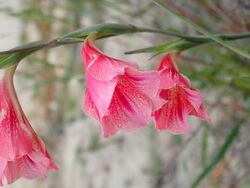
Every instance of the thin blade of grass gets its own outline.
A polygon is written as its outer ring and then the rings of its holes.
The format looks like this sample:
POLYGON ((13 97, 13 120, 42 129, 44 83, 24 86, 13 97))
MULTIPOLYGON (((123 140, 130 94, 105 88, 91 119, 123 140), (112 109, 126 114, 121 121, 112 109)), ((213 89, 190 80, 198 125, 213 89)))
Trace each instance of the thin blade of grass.
POLYGON ((211 162, 195 180, 192 184, 191 187, 192 188, 196 188, 202 181, 218 163, 223 157, 229 148, 232 144, 238 134, 240 129, 244 123, 246 119, 244 118, 242 118, 232 130, 226 139, 224 143, 216 155, 211 162))
POLYGON ((210 128, 208 124, 206 124, 205 126, 204 124, 203 131, 201 146, 201 162, 203 167, 206 167, 207 165, 207 152, 208 140, 209 130, 210 128))
POLYGON ((158 45, 145 48, 129 51, 125 52, 125 54, 129 54, 144 53, 153 52, 158 54, 162 53, 175 52, 180 52, 202 44, 201 42, 192 42, 180 39, 179 39, 172 41, 168 43, 162 45, 158 45))
POLYGON ((221 45, 226 48, 246 58, 250 59, 250 54, 240 49, 230 45, 225 42, 221 39, 215 36, 211 33, 203 28, 197 25, 190 20, 186 18, 175 10, 168 5, 169 4, 164 3, 160 0, 153 0, 155 3, 164 9, 168 11, 180 19, 185 23, 195 30, 203 34, 209 38, 213 40, 221 45))

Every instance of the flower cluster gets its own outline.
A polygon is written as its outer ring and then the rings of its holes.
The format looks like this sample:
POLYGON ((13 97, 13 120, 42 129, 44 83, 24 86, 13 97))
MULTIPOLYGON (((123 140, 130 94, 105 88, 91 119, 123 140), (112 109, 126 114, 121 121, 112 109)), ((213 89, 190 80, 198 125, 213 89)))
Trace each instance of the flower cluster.
MULTIPOLYGON (((100 122, 102 128, 103 136, 108 137, 113 135, 120 130, 131 131, 145 126, 153 119, 157 130, 166 130, 174 134, 183 134, 188 132, 189 128, 187 124, 187 116, 190 115, 198 117, 204 120, 210 120, 202 102, 202 97, 199 90, 191 87, 190 81, 178 71, 178 67, 173 58, 172 54, 165 55, 162 60, 157 70, 147 71, 141 71, 136 63, 124 61, 109 57, 101 52, 94 46, 93 41, 96 35, 90 35, 84 42, 82 50, 87 87, 85 92, 84 109, 85 113, 100 122)), ((6 71, 3 79, 0 83, 0 186, 5 179, 9 185, 22 176, 29 179, 46 177, 47 170, 53 169, 57 171, 57 167, 52 160, 42 140, 40 139, 32 128, 21 107, 16 94, 13 82, 13 77, 16 67, 12 67, 6 71)))
POLYGON ((162 60, 157 70, 151 71, 140 71, 137 64, 131 62, 127 62, 109 57, 98 50, 93 43, 93 36, 89 36, 85 41, 82 50, 87 87, 85 92, 84 109, 85 113, 99 121, 101 125, 104 138, 114 135, 119 130, 123 130, 128 131, 142 127, 147 125, 152 116, 157 130, 167 130, 174 134, 180 134, 187 133, 189 130, 187 123, 187 116, 192 115, 200 118, 204 120, 210 120, 202 102, 202 97, 200 91, 191 87, 189 80, 179 72, 177 66, 174 61, 171 54, 166 55, 162 60))

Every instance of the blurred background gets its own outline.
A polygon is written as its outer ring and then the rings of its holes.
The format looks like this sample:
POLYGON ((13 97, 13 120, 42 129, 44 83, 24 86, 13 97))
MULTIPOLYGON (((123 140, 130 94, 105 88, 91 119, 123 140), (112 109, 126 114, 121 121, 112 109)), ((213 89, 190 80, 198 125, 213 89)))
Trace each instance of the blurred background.
MULTIPOLYGON (((212 120, 210 124, 198 120, 194 118, 189 118, 189 123, 192 131, 189 135, 175 136, 167 132, 156 132, 152 123, 148 126, 137 131, 126 133, 120 132, 110 139, 103 139, 99 124, 82 113, 82 102, 85 86, 82 62, 80 54, 81 45, 74 44, 53 49, 40 51, 24 59, 18 68, 15 80, 18 95, 24 110, 32 125, 38 134, 44 141, 49 151, 60 169, 58 172, 50 171, 47 179, 33 181, 22 179, 7 187, 14 188, 164 188, 188 188, 216 157, 219 152, 223 152, 223 145, 228 142, 228 136, 236 126, 242 125, 237 136, 232 141, 232 145, 225 151, 225 155, 219 159, 199 186, 203 188, 250 188, 250 117, 250 103, 249 99, 250 91, 250 61, 242 58, 216 44, 203 45, 180 54, 178 60, 182 71, 191 81, 193 87, 197 87, 202 91, 205 104, 212 120)), ((178 19, 148 0, 7 0, 0 0, 0 51, 7 50, 18 45, 38 40, 46 40, 54 38, 79 28, 87 27, 98 23, 111 22, 161 29, 174 29, 186 34, 198 34, 178 19)), ((197 24, 214 33, 237 33, 250 31, 250 0, 175 0, 175 6, 187 17, 197 24)), ((139 33, 137 34, 120 36, 98 41, 97 46, 107 54, 120 59, 136 61, 140 64, 141 69, 154 69, 159 63, 161 56, 157 56, 151 59, 153 54, 124 55, 124 52, 132 50, 170 42, 173 38, 160 35, 139 33)), ((249 51, 250 40, 245 39, 229 43, 249 51)), ((0 70, 1 76, 4 70, 0 70)))

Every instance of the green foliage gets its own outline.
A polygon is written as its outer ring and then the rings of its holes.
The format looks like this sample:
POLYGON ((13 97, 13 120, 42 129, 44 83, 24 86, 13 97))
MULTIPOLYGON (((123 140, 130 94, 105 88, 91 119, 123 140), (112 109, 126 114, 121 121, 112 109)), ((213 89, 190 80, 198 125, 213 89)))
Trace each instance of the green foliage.
POLYGON ((179 18, 185 23, 195 30, 203 34, 209 38, 220 44, 226 48, 240 55, 249 59, 250 59, 250 54, 246 52, 241 49, 237 48, 226 43, 221 39, 218 37, 217 37, 205 29, 197 25, 190 20, 186 18, 180 14, 172 8, 165 3, 164 3, 160 0, 155 0, 153 1, 161 7, 172 13, 174 15, 179 18))
POLYGON ((90 34, 94 32, 100 33, 100 34, 99 38, 103 38, 116 35, 128 33, 133 33, 138 31, 137 27, 136 27, 132 25, 127 25, 108 23, 104 23, 106 24, 100 24, 89 27, 88 28, 80 29, 76 31, 69 33, 63 36, 58 38, 57 40, 61 42, 66 41, 72 39, 77 40, 81 40, 81 41, 87 37, 90 34))
MULTIPOLYGON (((173 36, 181 38, 165 44, 132 51, 126 52, 126 54, 140 53, 151 52, 155 52, 156 54, 172 52, 180 52, 203 44, 213 42, 210 40, 210 36, 206 37, 201 37, 189 36, 181 34, 177 32, 169 31, 164 31, 153 29, 136 27, 132 25, 128 25, 109 23, 105 23, 103 24, 99 24, 89 27, 81 29, 75 31, 62 36, 50 41, 40 41, 29 43, 25 45, 6 51, 0 53, 0 68, 6 68, 13 65, 17 64, 20 60, 32 53, 39 50, 46 48, 51 48, 63 45, 82 42, 89 34, 94 33, 98 33, 98 39, 124 34, 134 33, 139 32, 149 32, 167 35, 173 36)), ((238 35, 220 35, 216 38, 227 40, 233 40, 246 38, 250 37, 250 33, 245 33, 238 35)))
POLYGON ((43 41, 33 42, 4 52, 0 52, 0 69, 2 68, 6 68, 13 65, 17 64, 20 60, 32 53, 38 50, 40 50, 46 48, 51 48, 67 44, 82 42, 89 34, 96 32, 100 33, 99 38, 101 38, 113 36, 126 33, 131 33, 136 32, 139 30, 134 26, 130 25, 112 24, 98 24, 100 25, 95 25, 95 26, 82 29, 76 31, 65 35, 54 40, 48 41, 43 41))
POLYGON ((203 44, 200 42, 191 42, 184 39, 180 39, 161 45, 146 48, 130 51, 124 53, 126 54, 144 53, 152 52, 157 54, 156 55, 163 53, 176 52, 180 52, 191 48, 200 45, 198 44, 203 44))
MULTIPOLYGON (((164 53, 175 52, 180 52, 188 50, 192 48, 197 47, 204 44, 213 43, 214 41, 206 37, 201 37, 187 36, 175 33, 173 35, 182 38, 160 45, 158 45, 150 47, 125 52, 125 54, 147 53, 151 52, 156 53, 156 55, 164 53)), ((250 33, 242 33, 244 34, 230 35, 213 35, 216 36, 222 40, 236 40, 240 39, 249 38, 250 37, 250 33)))
POLYGON ((233 128, 231 132, 226 139, 225 142, 219 150, 218 152, 213 159, 206 167, 193 183, 191 187, 194 188, 198 187, 198 186, 202 181, 204 178, 208 176, 211 171, 220 160, 222 159, 226 152, 232 144, 239 132, 241 128, 245 121, 245 119, 243 119, 239 121, 237 125, 233 128))
POLYGON ((16 64, 22 59, 29 54, 31 53, 29 52, 14 52, 16 53, 0 54, 0 68, 6 68, 12 66, 16 64))
POLYGON ((243 76, 235 78, 234 83, 234 85, 238 87, 243 88, 250 91, 250 76, 243 76))
POLYGON ((204 124, 203 131, 201 146, 201 158, 202 166, 205 167, 207 166, 207 153, 208 141, 208 137, 209 133, 210 125, 206 124, 205 126, 204 124))

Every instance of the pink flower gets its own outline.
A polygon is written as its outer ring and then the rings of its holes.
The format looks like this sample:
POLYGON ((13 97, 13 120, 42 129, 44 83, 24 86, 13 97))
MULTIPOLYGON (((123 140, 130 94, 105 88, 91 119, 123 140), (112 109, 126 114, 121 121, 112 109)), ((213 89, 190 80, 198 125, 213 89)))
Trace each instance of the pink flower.
POLYGON ((183 134, 189 132, 189 128, 187 122, 187 116, 190 115, 195 116, 208 121, 209 119, 208 115, 202 102, 202 97, 200 91, 191 87, 190 82, 185 76, 178 72, 177 65, 173 62, 171 54, 167 54, 162 60, 158 69, 161 73, 161 88, 159 94, 161 98, 165 100, 165 104, 159 109, 154 112, 153 115, 156 127, 159 130, 167 130, 174 134, 183 134))
POLYGON ((32 128, 21 108, 13 85, 13 75, 15 68, 6 71, 4 78, 0 84, 0 185, 4 184, 3 183, 3 179, 6 177, 8 184, 12 183, 19 178, 22 177, 30 179, 37 178, 42 178, 46 177, 46 171, 50 169, 57 169, 56 165, 54 164, 47 151, 44 144, 36 134, 32 128))
POLYGON ((137 70, 137 65, 133 63, 123 61, 113 58, 107 56, 95 48, 93 42, 93 34, 87 39, 85 40, 82 51, 87 85, 85 97, 84 109, 85 113, 99 121, 102 127, 104 138, 114 134, 119 130, 123 130, 128 131, 145 126, 149 123, 152 112, 157 107, 159 107, 160 100, 157 96, 160 82, 160 74, 156 71, 146 71, 142 72, 137 70))

